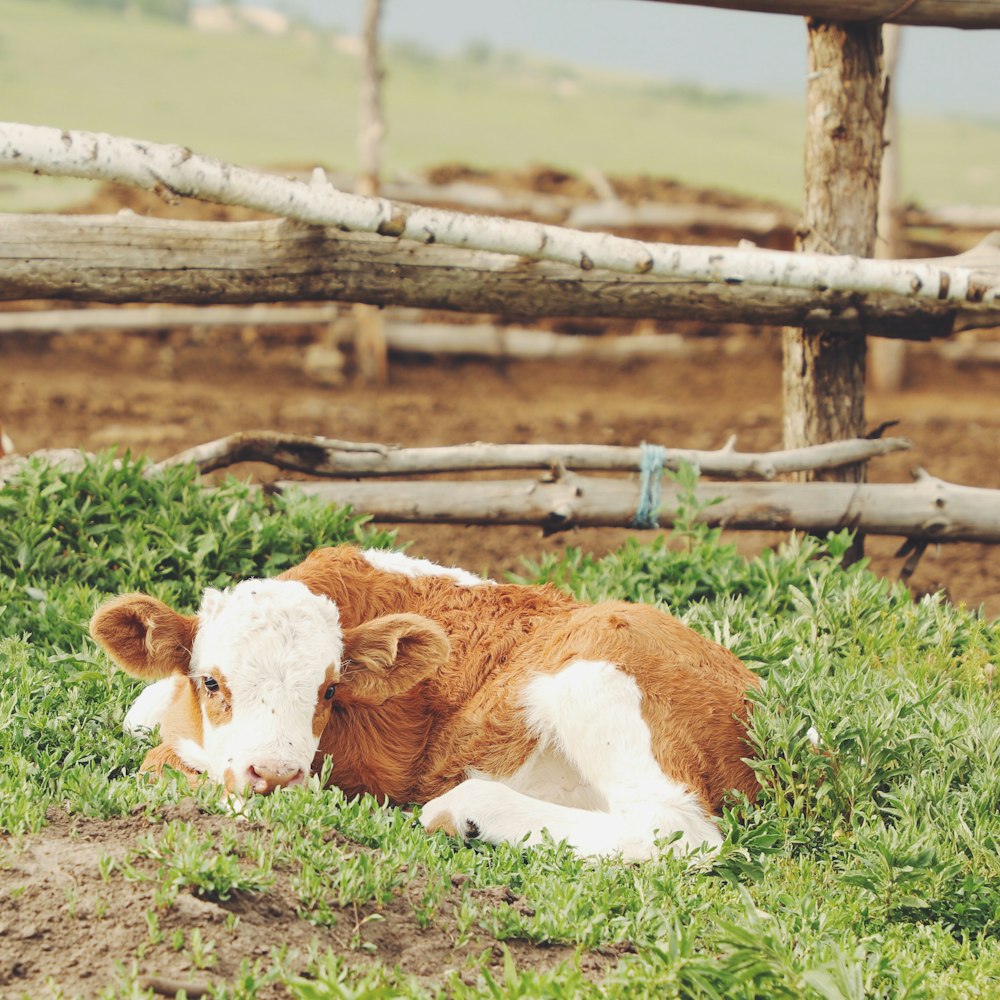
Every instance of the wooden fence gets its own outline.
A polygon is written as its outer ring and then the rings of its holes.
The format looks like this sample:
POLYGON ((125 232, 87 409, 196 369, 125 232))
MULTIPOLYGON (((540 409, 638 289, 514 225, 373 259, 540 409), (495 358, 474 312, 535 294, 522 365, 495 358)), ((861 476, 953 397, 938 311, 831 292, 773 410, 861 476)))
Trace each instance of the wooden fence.
MULTIPOLYGON (((116 180, 169 192, 257 208, 283 217, 282 221, 253 223, 182 223, 123 216, 109 218, 5 217, 0 225, 0 300, 35 297, 116 302, 221 302, 337 300, 486 312, 704 319, 790 325, 785 335, 785 444, 790 450, 864 435, 864 343, 869 334, 922 339, 945 336, 957 326, 1000 323, 1000 238, 991 235, 969 254, 934 261, 872 261, 884 112, 880 22, 1000 27, 1000 2, 812 3, 704 4, 808 15, 810 60, 805 193, 798 255, 774 251, 651 244, 549 225, 470 216, 337 192, 322 175, 306 183, 281 180, 196 156, 189 150, 92 134, 0 123, 0 163, 20 169, 116 180)), ((943 531, 940 514, 893 528, 918 538, 984 536, 943 531)), ((859 481, 864 464, 807 470, 808 478, 859 481)), ((938 513, 958 500, 940 485, 932 505, 938 513)))

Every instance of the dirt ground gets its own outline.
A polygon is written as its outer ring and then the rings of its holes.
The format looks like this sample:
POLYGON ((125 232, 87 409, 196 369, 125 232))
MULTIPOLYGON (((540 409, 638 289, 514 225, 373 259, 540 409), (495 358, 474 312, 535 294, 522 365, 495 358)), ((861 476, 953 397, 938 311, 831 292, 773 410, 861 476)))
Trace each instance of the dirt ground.
MULTIPOLYGON (((315 331, 279 332, 258 336, 230 329, 138 335, 111 332, 50 339, 0 339, 0 419, 21 453, 49 447, 122 448, 161 459, 190 446, 242 430, 262 429, 413 446, 469 442, 580 442, 634 445, 644 440, 677 447, 716 449, 735 433, 740 450, 766 450, 781 447, 780 342, 777 331, 737 331, 710 338, 691 335, 693 354, 619 363, 559 360, 503 363, 471 359, 400 358, 392 361, 390 385, 371 388, 348 374, 340 386, 321 385, 302 371, 302 352, 315 331)), ((910 437, 914 448, 870 463, 870 480, 906 482, 916 467, 955 483, 1000 489, 1000 368, 956 366, 927 345, 912 345, 907 386, 900 392, 868 392, 869 425, 898 420, 890 433, 910 437)), ((548 537, 533 528, 400 525, 399 534, 414 554, 496 575, 521 568, 521 559, 572 545, 603 554, 632 533, 624 529, 580 529, 548 537)), ((930 547, 910 583, 916 593, 946 588, 952 599, 1000 616, 1000 566, 995 547, 963 543, 930 547)), ((871 537, 866 548, 876 572, 897 576, 902 561, 892 557, 901 539, 871 537)), ((748 553, 775 542, 780 536, 740 533, 733 538, 748 553)))
MULTIPOLYGON (((264 893, 236 892, 226 899, 203 898, 183 889, 168 906, 156 898, 157 870, 155 862, 130 860, 137 841, 163 823, 175 820, 196 824, 202 836, 232 830, 232 817, 203 814, 190 799, 150 817, 144 813, 109 821, 73 818, 53 809, 44 834, 33 838, 0 868, 0 998, 92 997, 114 984, 121 990, 114 995, 134 995, 125 985, 128 973, 137 974, 140 987, 171 997, 184 988, 190 998, 205 995, 212 984, 240 982, 242 965, 260 963, 264 973, 271 965, 273 947, 286 945, 286 968, 294 974, 305 971, 309 951, 349 954, 352 965, 362 966, 370 955, 389 968, 396 966, 430 986, 455 971, 473 986, 475 978, 462 971, 465 963, 492 948, 489 964, 495 977, 502 979, 504 952, 490 935, 473 933, 457 944, 453 917, 466 893, 476 905, 525 909, 525 899, 504 888, 466 889, 457 875, 433 922, 421 927, 414 912, 428 886, 418 877, 409 881, 402 894, 386 905, 345 906, 332 926, 315 926, 301 917, 288 872, 277 871, 275 881, 264 893), (128 859, 133 867, 126 877, 122 867, 128 859), (156 926, 150 924, 148 913, 156 915, 156 926)), ((520 969, 550 969, 573 958, 574 948, 556 945, 537 946, 514 938, 503 943, 520 969)), ((598 978, 616 958, 616 950, 608 948, 581 956, 581 971, 598 978)), ((281 986, 265 986, 256 995, 262 1000, 289 995, 281 986)), ((239 828, 249 834, 253 824, 239 828)))
MULTIPOLYGON (((768 450, 781 445, 780 340, 777 331, 707 330, 688 324, 674 325, 694 347, 689 354, 623 363, 572 361, 492 362, 470 359, 395 358, 389 386, 374 388, 360 383, 348 367, 342 385, 322 385, 303 371, 302 353, 317 331, 164 331, 143 335, 102 332, 71 337, 0 337, 0 419, 21 452, 54 447, 131 449, 157 459, 240 430, 264 429, 413 446, 469 442, 582 442, 634 445, 643 440, 679 447, 716 448, 734 434, 741 450, 768 450)), ((17 898, 14 907, 0 910, 0 997, 45 995, 48 975, 67 992, 89 995, 113 976, 115 960, 128 963, 147 934, 143 889, 121 879, 105 883, 97 872, 100 854, 124 854, 148 825, 144 816, 101 824, 55 816, 44 834, 0 864, 0 899, 17 898), (100 943, 87 935, 91 921, 75 919, 81 912, 101 921, 100 943)), ((896 419, 892 433, 912 438, 913 450, 874 461, 868 478, 877 481, 906 481, 917 466, 952 482, 1000 489, 1000 369, 959 366, 945 360, 930 346, 911 349, 907 386, 900 392, 869 392, 867 410, 871 426, 896 419)), ((584 529, 544 538, 536 528, 402 525, 398 532, 413 554, 498 575, 521 569, 521 559, 572 545, 598 553, 608 552, 632 533, 623 529, 584 529)), ((305 948, 317 931, 295 916, 292 898, 278 886, 260 904, 241 899, 223 907, 187 896, 164 926, 197 926, 220 941, 216 973, 235 973, 241 956, 259 956, 262 925, 278 920, 291 944, 305 948), (241 916, 234 933, 217 933, 229 911, 241 916)), ((946 589, 951 599, 1000 617, 1000 564, 995 547, 956 543, 928 550, 910 583, 916 593, 946 589)), ((419 976, 452 964, 448 931, 419 931, 407 906, 378 927, 392 928, 375 943, 379 957, 419 976)), ((190 982, 203 978, 198 969, 171 968, 173 951, 165 944, 147 950, 140 970, 190 982)), ((876 572, 897 576, 899 539, 869 538, 867 549, 876 572)), ((515 946, 518 964, 548 966, 566 957, 557 950, 515 946)), ((742 550, 753 552, 781 537, 757 533, 733 535, 742 550)), ((323 943, 346 949, 352 925, 327 933, 323 943)), ((701 198, 666 185, 649 196, 701 198)), ((106 194, 101 209, 137 198, 106 194)), ((614 325, 585 324, 591 334, 614 325)))

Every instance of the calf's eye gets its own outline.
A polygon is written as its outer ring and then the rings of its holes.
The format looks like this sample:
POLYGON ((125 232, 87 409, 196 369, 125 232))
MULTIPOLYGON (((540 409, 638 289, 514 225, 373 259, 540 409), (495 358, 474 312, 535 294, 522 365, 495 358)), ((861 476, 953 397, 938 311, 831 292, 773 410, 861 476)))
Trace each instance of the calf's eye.
POLYGON ((204 683, 206 690, 213 694, 219 691, 219 682, 214 677, 208 676, 204 678, 204 683))
POLYGON ((324 693, 324 697, 326 701, 332 700, 335 694, 336 688, 336 684, 330 684, 324 693))

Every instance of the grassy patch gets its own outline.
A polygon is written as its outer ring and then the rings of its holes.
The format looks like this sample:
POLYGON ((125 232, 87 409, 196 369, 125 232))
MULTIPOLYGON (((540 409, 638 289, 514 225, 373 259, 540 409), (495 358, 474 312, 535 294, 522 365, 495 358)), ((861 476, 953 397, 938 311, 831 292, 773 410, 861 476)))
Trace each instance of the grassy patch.
MULTIPOLYGON (((748 561, 713 530, 688 524, 646 546, 634 541, 602 560, 574 550, 526 568, 525 579, 552 581, 585 598, 620 597, 662 604, 745 659, 764 678, 751 732, 764 791, 755 805, 733 800, 722 821, 728 840, 717 858, 691 865, 670 857, 640 865, 582 863, 556 843, 536 850, 457 845, 442 835, 426 836, 409 813, 307 787, 254 802, 243 821, 225 815, 215 788, 189 789, 181 779, 145 784, 132 777, 146 745, 121 733, 120 721, 139 685, 108 666, 86 637, 86 621, 100 599, 127 589, 146 589, 184 609, 194 608, 202 588, 284 569, 317 545, 348 541, 392 542, 356 517, 301 497, 269 498, 232 480, 208 493, 186 469, 145 480, 140 462, 100 459, 78 474, 33 467, 0 494, 0 597, 6 638, 0 640, 0 828, 9 834, 2 867, 15 865, 21 836, 43 829, 54 806, 81 824, 134 823, 138 832, 125 855, 104 862, 97 901, 67 897, 61 909, 114 921, 113 891, 149 893, 143 942, 104 996, 142 995, 137 964, 170 949, 230 997, 298 996, 967 997, 992 995, 1000 970, 1000 737, 993 671, 1000 648, 998 625, 929 597, 920 602, 859 566, 839 567, 847 536, 796 540, 748 561), (269 954, 226 966, 227 943, 240 933, 238 904, 286 908, 270 924, 269 954), (446 943, 431 961, 393 956, 393 935, 405 924, 412 936, 446 943), (209 929, 191 928, 177 917, 177 907, 191 895, 229 916, 209 929), (290 953, 281 942, 294 923, 322 944, 290 953), (193 794, 197 815, 174 815, 193 794), (820 733, 818 752, 809 741, 810 725, 820 733)), ((4 905, 28 905, 32 891, 13 880, 4 905)))

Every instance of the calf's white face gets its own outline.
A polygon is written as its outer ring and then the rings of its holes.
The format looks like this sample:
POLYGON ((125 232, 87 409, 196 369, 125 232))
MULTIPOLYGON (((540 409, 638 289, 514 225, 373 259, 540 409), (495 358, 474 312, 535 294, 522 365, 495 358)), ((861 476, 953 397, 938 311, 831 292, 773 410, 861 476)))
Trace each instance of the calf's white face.
POLYGON ((225 592, 207 590, 200 609, 189 674, 196 688, 202 719, 202 760, 199 767, 237 793, 245 791, 263 792, 304 781, 309 773, 340 677, 343 654, 343 637, 337 605, 295 581, 247 580, 225 592))
POLYGON ((336 604, 294 580, 252 579, 224 591, 207 590, 197 616, 184 616, 147 594, 125 594, 99 607, 91 622, 90 632, 124 670, 145 680, 160 682, 140 696, 125 722, 130 731, 160 727, 163 744, 148 754, 144 766, 158 770, 168 764, 206 773, 235 793, 266 793, 307 779, 341 684, 341 697, 355 704, 378 705, 413 688, 447 660, 450 644, 441 626, 416 614, 388 614, 344 632, 336 604))

